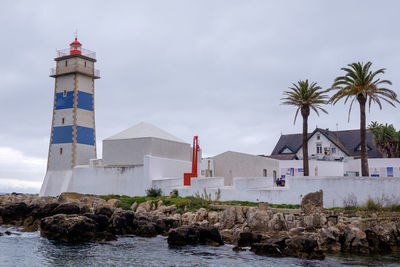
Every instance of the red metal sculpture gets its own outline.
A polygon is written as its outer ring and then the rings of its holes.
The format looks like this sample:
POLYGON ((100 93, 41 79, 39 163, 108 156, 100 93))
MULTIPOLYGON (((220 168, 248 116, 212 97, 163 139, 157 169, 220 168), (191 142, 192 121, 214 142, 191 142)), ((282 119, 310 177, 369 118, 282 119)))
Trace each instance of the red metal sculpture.
POLYGON ((186 186, 190 186, 191 184, 191 178, 199 176, 198 175, 197 171, 198 157, 198 153, 200 150, 200 148, 198 142, 198 136, 194 136, 193 142, 193 146, 192 165, 192 172, 190 173, 184 173, 184 185, 186 186))

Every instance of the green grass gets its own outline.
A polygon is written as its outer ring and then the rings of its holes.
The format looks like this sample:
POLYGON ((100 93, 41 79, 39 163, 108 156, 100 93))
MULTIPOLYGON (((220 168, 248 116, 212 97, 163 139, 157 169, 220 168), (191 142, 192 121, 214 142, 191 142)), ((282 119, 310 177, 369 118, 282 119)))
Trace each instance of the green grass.
MULTIPOLYGON (((198 197, 175 197, 165 196, 151 197, 147 196, 139 197, 134 197, 115 195, 105 195, 97 197, 106 200, 113 199, 117 199, 122 202, 118 206, 126 210, 130 209, 131 205, 136 202, 139 204, 150 200, 155 204, 161 199, 166 206, 176 205, 179 213, 182 213, 188 211, 195 211, 201 208, 212 209, 210 206, 211 204, 218 205, 237 205, 249 207, 255 207, 261 204, 256 202, 240 201, 211 201, 198 197)), ((299 208, 299 205, 283 204, 267 204, 273 208, 283 208, 294 209, 299 208)))

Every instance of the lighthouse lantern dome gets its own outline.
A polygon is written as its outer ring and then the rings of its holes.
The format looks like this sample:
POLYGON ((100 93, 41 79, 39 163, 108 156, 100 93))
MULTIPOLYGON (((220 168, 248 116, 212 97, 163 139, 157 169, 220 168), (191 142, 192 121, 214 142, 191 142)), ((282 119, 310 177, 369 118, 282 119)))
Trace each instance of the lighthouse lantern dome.
POLYGON ((77 40, 77 37, 75 37, 75 39, 70 45, 70 55, 79 54, 81 54, 81 48, 82 44, 77 40))

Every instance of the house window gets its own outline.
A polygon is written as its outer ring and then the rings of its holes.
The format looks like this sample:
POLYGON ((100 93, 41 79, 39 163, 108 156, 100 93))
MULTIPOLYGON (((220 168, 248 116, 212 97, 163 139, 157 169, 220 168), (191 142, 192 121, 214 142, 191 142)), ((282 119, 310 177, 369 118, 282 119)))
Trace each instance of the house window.
POLYGON ((273 177, 275 181, 277 177, 277 172, 275 169, 273 172, 273 177))
POLYGON ((59 153, 61 156, 63 152, 63 148, 61 146, 60 148, 59 153))
POLYGON ((337 153, 336 148, 337 147, 332 147, 331 149, 331 153, 334 154, 336 154, 337 153))
POLYGON ((281 153, 282 154, 292 154, 293 153, 291 149, 290 151, 290 149, 286 147, 286 148, 283 149, 281 153))
POLYGON ((318 132, 317 136, 317 140, 320 140, 320 134, 318 132))
POLYGON ((263 176, 266 177, 267 177, 267 169, 263 169, 263 176))
POLYGON ((322 144, 316 144, 316 150, 317 154, 322 154, 322 144))
POLYGON ((63 90, 63 97, 66 97, 67 95, 67 91, 65 90, 63 90))
POLYGON ((68 65, 68 61, 66 59, 65 64, 66 67, 68 65))
POLYGON ((62 121, 63 126, 65 123, 65 118, 63 116, 62 121))

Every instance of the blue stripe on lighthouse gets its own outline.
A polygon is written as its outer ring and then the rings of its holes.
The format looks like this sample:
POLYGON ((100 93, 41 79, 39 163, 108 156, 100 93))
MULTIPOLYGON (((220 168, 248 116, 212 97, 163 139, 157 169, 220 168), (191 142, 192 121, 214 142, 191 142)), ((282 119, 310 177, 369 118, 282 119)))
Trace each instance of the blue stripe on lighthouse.
POLYGON ((90 110, 88 111, 93 111, 93 96, 92 94, 80 91, 78 91, 77 98, 77 107, 81 109, 90 110))
POLYGON ((78 126, 76 127, 77 131, 77 143, 89 145, 94 145, 95 141, 94 133, 94 129, 92 128, 85 127, 81 126, 78 126))
POLYGON ((69 91, 67 92, 65 97, 63 96, 63 92, 59 93, 56 93, 56 97, 55 108, 56 110, 61 109, 73 108, 74 93, 73 91, 69 91))
POLYGON ((53 129, 52 138, 52 144, 68 143, 72 143, 72 126, 62 126, 58 127, 54 127, 53 129))

